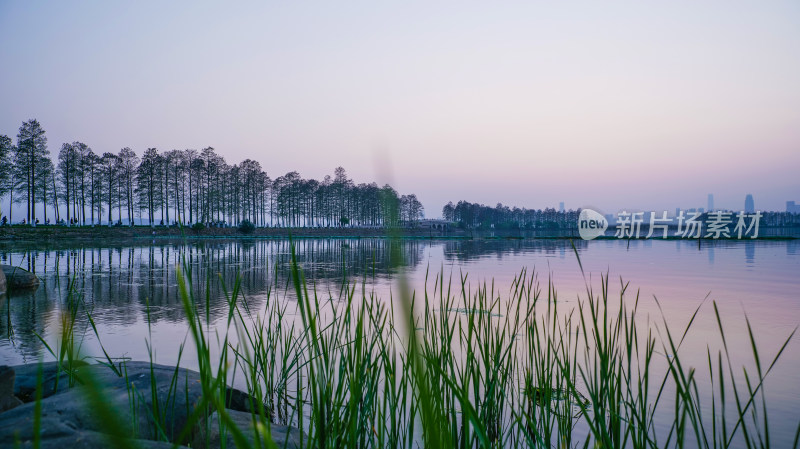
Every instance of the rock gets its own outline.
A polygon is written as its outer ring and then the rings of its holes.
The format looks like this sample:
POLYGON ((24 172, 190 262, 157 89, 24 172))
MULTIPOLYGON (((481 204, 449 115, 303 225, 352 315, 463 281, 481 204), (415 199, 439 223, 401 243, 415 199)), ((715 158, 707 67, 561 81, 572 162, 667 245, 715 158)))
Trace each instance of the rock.
MULTIPOLYGON (((40 449, 106 449, 114 446, 113 440, 109 440, 107 435, 101 433, 88 431, 78 431, 71 435, 57 438, 47 439, 43 439, 40 444, 40 449)), ((128 439, 129 443, 134 447, 140 449, 170 449, 174 448, 185 449, 189 449, 185 446, 176 446, 168 442, 136 439, 128 439)), ((33 442, 30 441, 20 446, 22 448, 34 448, 33 442)))
MULTIPOLYGON (((102 397, 113 410, 124 434, 140 440, 167 439, 172 442, 178 438, 202 399, 202 391, 199 372, 143 362, 128 362, 123 365, 126 378, 118 376, 106 365, 78 363, 74 370, 74 386, 70 386, 69 373, 61 370, 56 362, 41 363, 42 381, 42 436, 49 441, 64 439, 66 447, 86 439, 88 447, 105 447, 101 435, 108 427, 88 403, 86 387, 80 384, 80 379, 92 378, 103 388, 102 397), (155 401, 151 381, 151 368, 155 386, 155 401), (158 413, 162 418, 153 418, 158 413)), ((13 384, 13 393, 27 403, 0 414, 0 447, 31 439, 39 364, 15 366, 16 380, 13 384)), ((226 405, 232 413, 238 413, 249 418, 254 398, 239 390, 228 387, 226 405)), ((294 436, 297 431, 281 426, 273 426, 275 436, 294 436)), ((202 414, 198 423, 205 423, 206 419, 202 414)), ((191 438, 199 426, 195 424, 191 438)), ((174 441, 185 445, 189 441, 174 441)))
MULTIPOLYGON (((57 362, 46 362, 41 364, 42 374, 42 397, 46 398, 60 391, 70 388, 69 374, 63 368, 59 369, 57 362)), ((26 402, 34 401, 39 364, 28 364, 12 367, 16 372, 16 380, 13 394, 26 402)), ((120 383, 125 386, 124 381, 105 365, 100 364, 90 365, 85 362, 78 361, 73 364, 77 366, 76 374, 80 374, 81 370, 88 369, 95 378, 109 385, 120 383)), ((133 384, 146 383, 145 387, 150 388, 150 362, 125 362, 124 371, 133 384)), ((243 391, 228 386, 227 390, 226 407, 240 411, 250 411, 252 407, 252 397, 243 391)), ((169 384, 175 371, 175 366, 153 364, 153 372, 158 380, 158 385, 169 384)), ((185 369, 179 369, 187 378, 188 384, 194 387, 196 391, 189 391, 198 398, 201 394, 200 387, 200 373, 185 369)))
MULTIPOLYGON (((307 446, 306 437, 297 428, 267 423, 254 425, 252 413, 227 409, 226 411, 236 426, 241 431, 251 447, 260 448, 273 447, 265 440, 268 424, 272 440, 278 448, 297 449, 307 446)), ((216 411, 207 419, 207 426, 198 426, 194 438, 192 447, 214 449, 222 447, 219 416, 216 411)), ((237 448, 235 440, 232 433, 226 429, 225 432, 226 448, 237 448)))
MULTIPOLYGON (((57 363, 43 364, 43 404, 42 417, 56 416, 68 425, 83 430, 102 431, 102 424, 87 407, 85 394, 78 380, 91 376, 103 390, 103 396, 111 408, 118 411, 117 418, 124 424, 132 426, 131 435, 144 439, 154 439, 162 435, 171 440, 178 436, 187 423, 189 417, 201 400, 202 390, 198 373, 184 369, 160 365, 153 365, 152 374, 155 381, 155 400, 151 382, 150 364, 146 362, 127 362, 126 367, 127 379, 118 376, 106 365, 82 365, 74 369, 74 386, 70 387, 69 374, 63 371, 59 372, 57 363), (161 418, 155 420, 153 410, 160 410, 161 418)), ((19 382, 15 389, 16 395, 28 403, 0 415, 0 428, 8 420, 17 415, 32 416, 34 403, 35 392, 38 369, 37 365, 28 365, 17 368, 19 382)))
MULTIPOLYGON (((6 447, 10 447, 18 442, 23 443, 33 441, 33 414, 25 415, 17 413, 11 418, 12 411, 1 414, 3 418, 0 422, 0 446, 6 447)), ((40 422, 40 430, 39 434, 41 439, 52 439, 70 436, 76 433, 77 429, 69 423, 54 417, 43 417, 40 422)), ((21 407, 14 410, 19 410, 21 407)))
POLYGON ((6 278, 4 273, 1 269, 0 272, 0 294, 4 294, 7 290, 7 283, 6 278))
POLYGON ((0 413, 11 409, 23 404, 21 400, 12 395, 13 396, 6 396, 0 399, 0 413))
MULTIPOLYGON (((48 426, 42 430, 49 437, 62 436, 68 429, 101 432, 107 429, 103 420, 104 416, 97 414, 89 402, 87 393, 84 386, 78 386, 53 395, 41 401, 41 418, 48 426)), ((147 405, 149 398, 140 399, 134 391, 132 396, 136 405, 131 406, 127 389, 117 386, 107 387, 102 392, 103 399, 109 408, 115 411, 115 418, 122 427, 118 429, 125 435, 146 439, 154 439, 159 435, 155 421, 151 417, 147 405)), ((33 438, 32 424, 34 419, 36 402, 30 402, 0 414, 0 446, 11 443, 18 437, 25 441, 33 438), (25 432, 21 435, 14 435, 21 431, 25 432)), ((164 419, 164 433, 170 438, 177 436, 174 425, 181 422, 182 417, 184 424, 186 414, 172 413, 164 419)))
POLYGON ((10 366, 0 366, 0 413, 13 408, 22 404, 21 400, 14 396, 14 384, 15 372, 10 366))
POLYGON ((6 365, 2 365, 0 368, 0 397, 8 395, 13 395, 14 390, 14 386, 15 372, 12 368, 6 365))
POLYGON ((39 285, 39 278, 34 274, 21 268, 8 265, 0 265, 6 279, 6 288, 9 290, 36 289, 39 285))
MULTIPOLYGON (((12 367, 15 371, 16 375, 13 394, 25 403, 33 401, 35 397, 39 364, 34 363, 12 367)), ((63 391, 69 387, 69 376, 63 369, 59 370, 57 362, 47 362, 41 364, 42 374, 42 397, 46 398, 56 393, 56 390, 63 391)), ((75 366, 83 366, 88 365, 84 362, 76 361, 75 366)))
MULTIPOLYGON (((102 449, 115 446, 114 442, 109 435, 98 432, 78 429, 73 427, 68 423, 55 417, 47 417, 41 419, 40 436, 40 449, 68 449, 73 448, 102 449)), ((32 420, 16 420, 11 425, 19 425, 16 429, 5 429, 5 421, 0 421, 0 446, 7 447, 34 448, 33 435, 33 424, 32 420)), ((141 449, 163 449, 172 448, 173 444, 168 442, 138 439, 128 439, 130 443, 141 449)), ((176 446, 181 449, 186 446, 176 446)))

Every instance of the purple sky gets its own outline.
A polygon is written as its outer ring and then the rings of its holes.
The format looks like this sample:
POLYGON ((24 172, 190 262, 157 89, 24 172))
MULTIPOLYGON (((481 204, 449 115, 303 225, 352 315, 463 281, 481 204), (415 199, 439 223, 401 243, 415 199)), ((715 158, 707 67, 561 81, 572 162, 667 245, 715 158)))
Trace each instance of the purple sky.
POLYGON ((15 137, 21 121, 37 117, 45 128, 53 154, 64 141, 82 140, 99 153, 129 146, 135 150, 214 147, 231 163, 253 157, 274 177, 295 169, 307 177, 320 178, 342 164, 357 182, 390 180, 403 193, 417 193, 429 217, 440 216, 443 203, 460 199, 541 208, 565 202, 567 208, 590 206, 609 212, 624 208, 659 209, 705 207, 707 194, 714 193, 717 207, 741 209, 746 193, 753 193, 758 209, 784 210, 786 200, 800 200, 800 2, 614 2, 524 2, 489 6, 488 2, 404 3, 391 7, 371 2, 267 5, 263 2, 226 4, 115 2, 0 2, 0 133, 15 137))

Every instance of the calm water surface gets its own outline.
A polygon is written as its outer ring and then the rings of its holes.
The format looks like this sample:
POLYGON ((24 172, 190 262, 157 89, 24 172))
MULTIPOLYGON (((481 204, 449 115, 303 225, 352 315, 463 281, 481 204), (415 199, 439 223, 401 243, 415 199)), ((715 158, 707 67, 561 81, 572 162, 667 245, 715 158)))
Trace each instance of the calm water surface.
MULTIPOLYGON (((663 318, 674 331, 685 326, 698 305, 704 304, 683 349, 682 360, 702 368, 707 362, 707 350, 717 351, 721 344, 711 301, 717 301, 732 346, 741 348, 742 365, 748 363, 750 344, 746 334, 745 313, 753 326, 762 358, 773 357, 782 342, 800 323, 800 241, 718 241, 698 247, 697 241, 609 241, 575 242, 587 279, 583 277, 570 241, 550 240, 403 241, 393 244, 381 239, 316 239, 296 241, 298 258, 308 279, 313 280, 321 297, 336 296, 343 282, 364 282, 364 288, 389 301, 397 271, 404 270, 416 291, 424 290, 426 274, 430 290, 434 273, 442 273, 456 285, 462 275, 473 289, 483 282, 493 282, 503 297, 515 275, 525 268, 535 272, 545 292, 549 278, 554 282, 560 302, 575 304, 586 297, 586 282, 597 291, 602 274, 610 277, 611 292, 619 294, 620 278, 629 285, 625 300, 634 301, 638 291, 641 313, 660 323, 663 318), (389 260, 393 250, 402 253, 403 265, 392 269, 389 260)), ((104 347, 112 355, 147 360, 146 338, 152 340, 158 363, 175 363, 179 345, 187 338, 187 329, 176 285, 175 266, 184 259, 193 267, 195 280, 211 275, 231 286, 238 272, 241 277, 243 293, 254 305, 264 301, 269 293, 293 302, 289 279, 290 245, 284 240, 159 242, 153 244, 106 247, 0 247, 0 261, 36 271, 43 283, 36 292, 5 297, 0 304, 0 364, 18 364, 49 358, 36 334, 54 342, 70 288, 82 295, 98 324, 104 347), (149 307, 150 327, 146 318, 149 307)), ((776 440, 791 443, 800 410, 800 342, 791 342, 769 379, 767 392, 776 440)), ((222 288, 217 281, 212 286, 207 311, 214 323, 221 323, 227 312, 222 288)), ((99 347, 93 335, 86 335, 83 352, 98 355, 99 347)), ((186 350, 180 364, 193 369, 192 351, 186 350)))

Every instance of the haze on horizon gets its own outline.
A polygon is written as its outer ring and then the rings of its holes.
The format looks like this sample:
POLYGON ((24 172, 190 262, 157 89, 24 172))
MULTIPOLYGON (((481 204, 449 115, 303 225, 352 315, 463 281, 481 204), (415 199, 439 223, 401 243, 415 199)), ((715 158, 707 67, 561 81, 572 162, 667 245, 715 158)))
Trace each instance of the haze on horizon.
POLYGON ((47 132, 51 155, 56 155, 63 142, 83 141, 100 153, 131 146, 139 155, 149 146, 162 150, 213 147, 232 164, 247 158, 258 160, 272 178, 296 169, 302 176, 320 179, 342 165, 357 182, 390 182, 402 193, 415 193, 424 204, 427 217, 438 217, 445 202, 459 200, 533 208, 593 206, 602 210, 705 207, 707 193, 714 193, 716 207, 739 209, 746 193, 753 193, 758 209, 784 210, 786 201, 800 199, 800 3, 794 1, 616 4, 586 2, 485 4, 409 2, 394 6, 365 2, 347 7, 330 4, 203 3, 0 2, 0 133, 15 138, 22 121, 36 117, 47 132))

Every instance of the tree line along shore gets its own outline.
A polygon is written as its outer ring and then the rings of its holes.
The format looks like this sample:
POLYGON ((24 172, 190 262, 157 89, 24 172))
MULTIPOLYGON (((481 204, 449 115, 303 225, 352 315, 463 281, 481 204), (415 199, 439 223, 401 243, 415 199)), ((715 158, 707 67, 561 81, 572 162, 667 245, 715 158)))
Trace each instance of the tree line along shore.
POLYGON ((341 166, 322 180, 302 178, 296 170, 272 179, 257 161, 249 159, 231 165, 213 148, 160 151, 155 148, 147 148, 140 157, 127 146, 116 152, 95 153, 89 145, 79 141, 63 143, 55 158, 51 157, 45 130, 36 119, 24 121, 18 132, 16 142, 6 135, 0 135, 0 222, 5 217, 5 223, 48 224, 154 224, 193 223, 237 225, 246 220, 259 227, 391 226, 415 222, 423 216, 423 206, 414 194, 401 194, 388 184, 381 186, 374 182, 356 184, 341 166))
MULTIPOLYGON (((401 194, 388 184, 356 183, 341 166, 321 180, 303 178, 296 170, 272 179, 257 161, 250 159, 231 164, 212 147, 163 151, 149 147, 139 156, 130 148, 100 154, 81 141, 65 142, 52 158, 44 128, 36 119, 22 122, 15 140, 0 133, 0 226, 17 225, 110 226, 159 225, 174 228, 179 224, 217 229, 213 231, 194 229, 198 234, 223 234, 235 232, 221 229, 251 225, 266 235, 286 233, 272 228, 303 228, 303 233, 342 235, 369 235, 386 233, 373 228, 402 228, 413 234, 435 231, 432 226, 418 226, 426 213, 416 194, 401 194)), ((574 229, 580 210, 533 209, 507 206, 501 203, 491 206, 463 201, 445 204, 440 214, 450 227, 469 231, 554 233, 574 229)), ((800 226, 800 213, 764 212, 762 225, 777 227, 800 226)), ((142 231, 125 231, 139 235, 142 231)), ((155 231, 160 234, 177 231, 155 231)))
MULTIPOLYGON (((64 142, 57 153, 52 155, 44 128, 35 118, 22 123, 15 140, 0 133, 0 224, 127 225, 142 224, 167 226, 183 223, 189 226, 200 223, 206 226, 237 226, 246 221, 257 227, 357 228, 386 227, 413 228, 425 215, 424 207, 415 194, 401 194, 388 184, 381 186, 376 183, 355 183, 341 166, 321 180, 303 178, 296 170, 272 179, 258 161, 248 159, 231 164, 211 146, 201 149, 175 149, 166 151, 148 147, 140 156, 127 146, 116 152, 95 152, 86 142, 64 142)), ((557 211, 552 208, 532 209, 458 201, 446 204, 441 211, 443 219, 465 229, 561 229, 574 224, 578 211, 557 211)))

